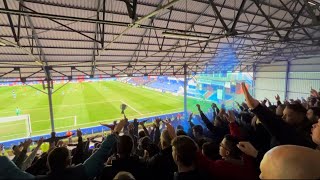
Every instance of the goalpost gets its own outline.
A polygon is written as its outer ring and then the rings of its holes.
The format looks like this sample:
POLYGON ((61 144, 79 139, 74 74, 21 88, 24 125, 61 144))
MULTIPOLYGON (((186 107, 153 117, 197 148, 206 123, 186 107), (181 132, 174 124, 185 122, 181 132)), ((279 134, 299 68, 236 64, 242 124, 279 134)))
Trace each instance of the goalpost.
MULTIPOLYGON (((29 113, 24 115, 5 117, 1 117, 0 120, 0 142, 10 140, 24 138, 29 138, 33 135, 36 135, 47 134, 51 132, 50 124, 50 120, 49 119, 43 120, 39 120, 33 121, 33 123, 31 126, 31 121, 29 113), (38 127, 40 126, 44 129, 33 131, 32 129, 32 125, 34 125, 38 127)), ((55 118, 54 121, 56 129, 56 132, 61 132, 69 130, 73 130, 77 128, 77 116, 67 116, 65 117, 55 118)))
POLYGON ((31 137, 32 130, 31 126, 30 117, 29 113, 25 115, 14 116, 8 117, 1 117, 0 120, 0 136, 3 138, 8 137, 5 139, 13 139, 22 138, 31 137))

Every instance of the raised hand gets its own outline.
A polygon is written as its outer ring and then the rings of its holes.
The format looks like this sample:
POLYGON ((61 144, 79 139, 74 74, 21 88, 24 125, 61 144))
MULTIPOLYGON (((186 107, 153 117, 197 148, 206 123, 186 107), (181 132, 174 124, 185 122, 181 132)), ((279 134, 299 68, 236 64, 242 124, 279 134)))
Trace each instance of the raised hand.
POLYGON ((258 153, 258 151, 253 146, 250 142, 242 141, 243 142, 239 142, 237 146, 241 151, 247 155, 251 156, 255 158, 257 157, 258 153))
POLYGON ((156 126, 159 127, 160 127, 160 122, 163 121, 159 118, 156 118, 155 123, 156 126))
POLYGON ((134 129, 134 124, 132 123, 131 122, 128 126, 129 131, 133 131, 134 129))
POLYGON ((42 136, 37 142, 37 146, 41 146, 44 140, 44 138, 42 136))
POLYGON ((193 112, 191 112, 189 116, 188 122, 189 121, 191 121, 193 117, 193 112))
POLYGON ((241 82, 242 89, 244 93, 244 94, 248 107, 252 109, 256 108, 259 104, 259 101, 253 98, 248 91, 248 90, 244 82, 242 84, 241 82))
POLYGON ((211 107, 214 108, 216 108, 218 106, 214 103, 212 103, 211 107))
POLYGON ((236 118, 233 111, 232 110, 228 110, 228 115, 225 115, 225 117, 229 123, 231 123, 235 122, 236 118))
POLYGON ((143 127, 146 121, 147 121, 149 120, 146 120, 139 122, 139 126, 140 125, 143 127))
POLYGON ((77 129, 76 134, 77 132, 77 137, 81 137, 82 135, 82 133, 80 129, 77 129))
POLYGON ((167 121, 163 121, 165 124, 169 134, 172 139, 176 137, 176 134, 174 128, 170 123, 170 122, 166 120, 167 121))
POLYGON ((24 150, 27 150, 31 144, 32 142, 32 140, 30 139, 28 139, 24 141, 22 145, 24 150))
POLYGON ((123 128, 127 123, 127 121, 128 120, 124 119, 122 120, 118 123, 114 129, 115 134, 116 133, 120 133, 123 128))
POLYGON ((275 97, 276 101, 280 101, 280 96, 277 94, 275 97))
POLYGON ((319 93, 314 89, 311 88, 310 95, 311 93, 311 96, 315 97, 319 97, 319 93))

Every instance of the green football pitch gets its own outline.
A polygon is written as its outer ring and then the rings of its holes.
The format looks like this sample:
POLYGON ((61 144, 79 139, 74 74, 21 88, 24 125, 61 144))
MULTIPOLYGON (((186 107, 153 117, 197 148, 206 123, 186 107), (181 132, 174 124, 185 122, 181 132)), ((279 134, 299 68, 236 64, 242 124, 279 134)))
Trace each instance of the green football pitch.
MULTIPOLYGON (((115 81, 104 81, 100 82, 69 83, 53 94, 53 108, 55 120, 55 128, 56 132, 99 125, 99 122, 110 123, 123 117, 120 112, 120 106, 122 103, 129 105, 125 112, 129 119, 147 117, 183 111, 183 97, 173 95, 169 93, 163 93, 141 87, 138 87, 115 81)), ((0 87, 0 117, 5 117, 16 116, 16 107, 20 109, 22 115, 26 114, 30 115, 32 136, 36 135, 47 134, 51 132, 51 127, 49 117, 48 96, 34 89, 27 86, 11 86, 9 87, 0 87), (16 95, 14 99, 13 90, 16 95)), ((13 122, 0 122, 0 141, 25 137, 26 133, 26 121, 15 121, 13 122)), ((62 86, 61 84, 54 85, 55 90, 62 86)), ((42 85, 35 85, 33 86, 42 89, 42 85)))
MULTIPOLYGON (((123 116, 120 112, 120 104, 127 104, 128 108, 124 111, 129 119, 148 117, 183 111, 183 96, 176 96, 169 93, 164 93, 115 81, 103 81, 99 82, 70 83, 53 93, 53 105, 55 129, 58 132, 80 128, 96 126, 101 122, 106 123, 111 123, 115 120, 120 120, 123 116)), ((8 87, 0 87, 0 117, 9 117, 16 116, 16 108, 20 109, 22 115, 30 115, 31 127, 32 131, 31 136, 46 134, 51 133, 51 127, 49 115, 48 96, 28 86, 12 86, 8 87), (13 95, 13 90, 16 95, 15 99, 13 95)), ((25 137, 27 132, 27 125, 26 121, 21 120, 10 122, 0 122, 0 142, 3 141, 25 137)), ((197 112, 195 104, 200 103, 203 110, 209 109, 211 102, 196 99, 188 98, 187 104, 189 112, 197 112)), ((54 91, 61 87, 63 84, 54 84, 54 91)), ((34 85, 32 86, 42 90, 42 85, 34 85)))

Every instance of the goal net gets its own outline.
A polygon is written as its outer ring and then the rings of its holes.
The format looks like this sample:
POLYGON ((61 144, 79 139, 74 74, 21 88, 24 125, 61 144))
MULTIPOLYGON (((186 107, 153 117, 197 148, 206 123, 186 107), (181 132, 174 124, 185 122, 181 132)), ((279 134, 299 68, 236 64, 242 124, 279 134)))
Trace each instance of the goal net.
POLYGON ((0 120, 0 141, 3 141, 11 139, 16 139, 30 137, 32 132, 30 120, 30 115, 26 114, 26 115, 13 116, 9 117, 1 117, 0 120))

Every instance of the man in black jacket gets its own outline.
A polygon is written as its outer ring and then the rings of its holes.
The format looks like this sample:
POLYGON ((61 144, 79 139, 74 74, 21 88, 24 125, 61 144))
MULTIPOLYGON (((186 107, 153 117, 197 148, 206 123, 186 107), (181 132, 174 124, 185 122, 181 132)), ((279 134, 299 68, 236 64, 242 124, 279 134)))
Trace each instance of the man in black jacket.
POLYGON ((174 161, 172 155, 171 137, 169 135, 167 130, 164 130, 161 135, 160 139, 161 147, 161 152, 146 160, 147 163, 150 171, 152 171, 152 174, 156 174, 156 176, 152 177, 153 179, 158 180, 172 180, 173 178, 174 173, 177 169, 177 166, 176 166, 174 161))
POLYGON ((283 113, 283 119, 280 119, 273 113, 267 108, 261 105, 258 100, 254 99, 249 93, 247 88, 243 82, 242 84, 242 88, 247 102, 249 107, 251 108, 253 113, 257 116, 263 125, 272 137, 271 144, 271 148, 280 145, 290 144, 304 146, 314 148, 316 147, 316 144, 312 142, 310 134, 311 125, 305 116, 306 113, 301 104, 291 104, 287 106, 283 113))
POLYGON ((172 140, 172 155, 174 160, 178 167, 178 172, 176 172, 174 176, 174 180, 203 180, 207 179, 207 177, 196 169, 196 160, 198 148, 196 144, 190 137, 186 136, 178 136, 172 140))
POLYGON ((134 144, 133 140, 130 136, 126 135, 121 135, 119 139, 117 146, 117 155, 113 161, 112 159, 112 166, 106 167, 104 168, 100 178, 101 180, 106 179, 113 179, 118 172, 123 171, 129 172, 138 180, 143 179, 148 179, 148 171, 145 164, 142 160, 140 160, 138 156, 132 155, 132 152, 134 144))

